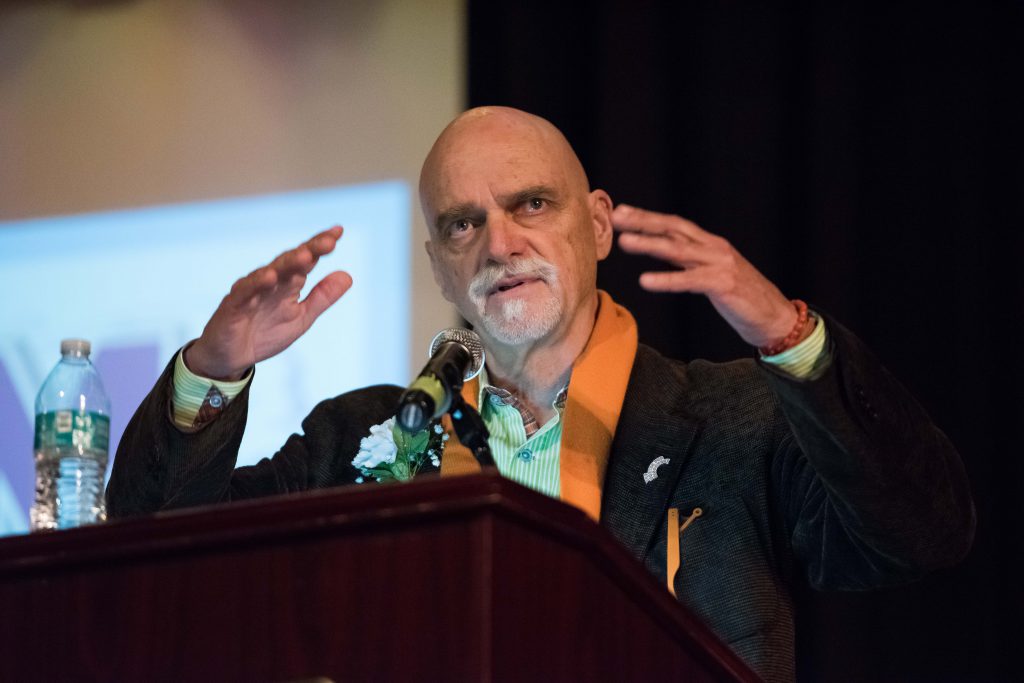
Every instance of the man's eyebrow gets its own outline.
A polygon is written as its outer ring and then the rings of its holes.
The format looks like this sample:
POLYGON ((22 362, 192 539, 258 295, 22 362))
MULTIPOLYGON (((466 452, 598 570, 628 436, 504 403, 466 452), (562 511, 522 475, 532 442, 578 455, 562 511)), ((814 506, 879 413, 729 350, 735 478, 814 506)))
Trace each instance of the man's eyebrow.
MULTIPOLYGON (((468 202, 454 205, 439 213, 434 222, 435 227, 439 232, 451 222, 465 218, 472 218, 482 222, 486 215, 486 211, 476 204, 468 202)), ((507 207, 513 207, 539 196, 546 196, 554 200, 557 194, 556 190, 550 185, 534 185, 508 194, 499 196, 498 200, 501 205, 507 207)))
POLYGON ((474 217, 479 218, 486 213, 481 207, 471 203, 464 203, 452 206, 439 213, 434 222, 436 230, 440 231, 447 225, 456 220, 468 217, 474 217))
POLYGON ((499 201, 504 206, 516 206, 538 196, 546 196, 552 199, 557 195, 556 191, 553 187, 546 185, 534 185, 509 194, 500 196, 499 201))

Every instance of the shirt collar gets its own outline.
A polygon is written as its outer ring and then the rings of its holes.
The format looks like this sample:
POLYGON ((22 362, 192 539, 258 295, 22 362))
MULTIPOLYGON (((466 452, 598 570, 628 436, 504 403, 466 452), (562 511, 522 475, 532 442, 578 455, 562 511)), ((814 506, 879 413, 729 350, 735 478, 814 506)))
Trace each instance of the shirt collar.
MULTIPOLYGON (((508 390, 490 383, 487 371, 486 366, 482 366, 478 377, 479 383, 479 389, 477 399, 477 406, 483 406, 485 397, 492 395, 504 399, 516 396, 508 390)), ((569 386, 568 380, 565 385, 560 389, 552 403, 552 407, 559 411, 563 409, 567 398, 569 386)))
MULTIPOLYGON (((510 406, 518 411, 522 420, 527 437, 532 436, 540 427, 536 417, 533 413, 521 399, 509 390, 491 384, 485 366, 480 370, 479 381, 479 390, 477 398, 477 404, 480 408, 482 413, 487 404, 499 406, 510 406)), ((560 416, 564 409, 569 387, 568 381, 559 391, 551 404, 560 416)))

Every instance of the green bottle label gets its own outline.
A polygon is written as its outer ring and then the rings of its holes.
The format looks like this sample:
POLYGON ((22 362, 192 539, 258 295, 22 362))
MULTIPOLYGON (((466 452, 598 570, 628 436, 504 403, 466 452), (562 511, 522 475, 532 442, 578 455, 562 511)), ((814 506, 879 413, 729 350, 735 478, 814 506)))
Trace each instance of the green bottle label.
POLYGON ((72 447, 84 450, 98 450, 107 451, 109 443, 110 421, 108 416, 95 412, 80 412, 68 410, 60 410, 36 415, 34 448, 37 450, 54 447, 72 447))

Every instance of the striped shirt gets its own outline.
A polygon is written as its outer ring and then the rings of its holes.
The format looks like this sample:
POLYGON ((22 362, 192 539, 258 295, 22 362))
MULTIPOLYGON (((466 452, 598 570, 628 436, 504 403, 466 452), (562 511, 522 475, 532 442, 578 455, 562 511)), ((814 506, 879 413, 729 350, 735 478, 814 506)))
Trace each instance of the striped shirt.
POLYGON ((562 420, 568 385, 561 389, 551 405, 557 413, 542 426, 538 426, 536 417, 518 397, 506 390, 489 383, 485 367, 480 374, 478 402, 481 415, 490 434, 489 445, 499 471, 502 475, 528 487, 556 498, 560 495, 560 479, 559 458, 562 429, 562 420))

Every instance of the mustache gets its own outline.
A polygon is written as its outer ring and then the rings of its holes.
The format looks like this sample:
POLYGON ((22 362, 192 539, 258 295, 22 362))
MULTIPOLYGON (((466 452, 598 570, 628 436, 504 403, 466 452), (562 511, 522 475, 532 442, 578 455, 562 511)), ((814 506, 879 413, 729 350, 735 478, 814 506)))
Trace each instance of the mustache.
POLYGON ((498 282, 506 278, 525 276, 537 278, 553 284, 557 279, 557 273, 555 267, 549 262, 539 257, 532 256, 519 258, 506 264, 489 263, 474 276, 468 287, 470 297, 474 299, 483 299, 495 288, 498 282))

